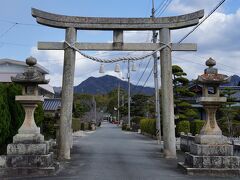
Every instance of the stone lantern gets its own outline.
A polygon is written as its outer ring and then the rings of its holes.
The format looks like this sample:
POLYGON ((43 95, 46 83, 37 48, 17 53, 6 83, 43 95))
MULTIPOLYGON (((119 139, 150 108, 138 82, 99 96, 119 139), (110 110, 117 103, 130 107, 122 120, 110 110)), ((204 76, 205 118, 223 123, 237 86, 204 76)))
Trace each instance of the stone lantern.
POLYGON ((8 176, 21 175, 43 175, 48 174, 54 172, 57 164, 53 162, 53 153, 49 152, 49 144, 44 140, 44 136, 40 132, 40 128, 36 126, 34 118, 34 112, 36 108, 39 103, 43 102, 43 96, 38 96, 38 84, 47 84, 50 80, 46 80, 43 74, 37 70, 35 66, 37 62, 36 58, 30 57, 26 59, 26 63, 28 66, 25 72, 20 74, 17 74, 16 77, 12 77, 12 81, 22 85, 22 95, 16 97, 16 101, 20 102, 23 107, 25 111, 25 117, 24 121, 22 125, 19 129, 17 134, 13 137, 13 143, 7 145, 6 168, 5 172, 8 176))
POLYGON ((204 125, 200 132, 200 134, 195 136, 195 141, 190 147, 190 152, 185 152, 185 162, 179 164, 188 174, 193 175, 208 175, 221 176, 236 175, 240 175, 240 157, 233 155, 233 145, 228 144, 226 137, 222 135, 222 132, 217 123, 216 118, 216 112, 220 105, 227 101, 226 97, 220 97, 220 92, 219 87, 221 84, 229 82, 230 79, 227 75, 219 74, 217 69, 213 67, 216 65, 216 61, 210 58, 206 61, 207 68, 204 70, 204 74, 200 75, 197 80, 203 86, 202 91, 203 96, 196 100, 202 105, 206 113, 206 120, 204 125))
POLYGON ((16 96, 16 101, 20 102, 22 105, 25 111, 25 118, 23 123, 19 130, 17 135, 13 137, 13 143, 25 141, 36 142, 40 142, 44 141, 44 137, 40 134, 40 128, 36 126, 36 124, 34 118, 34 112, 39 102, 40 103, 44 101, 43 96, 39 96, 38 93, 38 84, 46 84, 50 81, 49 80, 45 80, 45 78, 43 74, 38 71, 34 65, 36 65, 37 61, 34 57, 30 57, 26 59, 26 64, 28 65, 27 69, 24 73, 20 74, 16 74, 18 75, 16 77, 12 77, 12 81, 14 82, 22 85, 22 95, 20 96, 16 96))
POLYGON ((206 113, 206 122, 202 129, 201 128, 200 134, 196 136, 195 141, 200 144, 226 144, 227 142, 227 138, 222 135, 222 132, 217 123, 216 118, 216 112, 219 107, 221 104, 226 102, 227 101, 226 97, 220 97, 220 92, 219 88, 220 84, 228 83, 230 78, 226 75, 220 74, 218 74, 218 70, 213 67, 216 65, 216 61, 211 58, 209 58, 206 62, 207 67, 209 68, 205 69, 204 74, 200 75, 197 80, 199 83, 203 85, 202 92, 203 95, 196 101, 203 105, 203 107, 206 113))

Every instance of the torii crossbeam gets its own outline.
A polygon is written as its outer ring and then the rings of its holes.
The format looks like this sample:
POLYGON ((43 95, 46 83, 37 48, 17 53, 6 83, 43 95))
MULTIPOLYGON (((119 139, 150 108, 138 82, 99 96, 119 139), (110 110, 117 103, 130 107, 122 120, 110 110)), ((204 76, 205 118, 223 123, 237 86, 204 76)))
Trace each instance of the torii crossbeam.
MULTIPOLYGON (((160 49, 161 68, 162 100, 163 137, 164 143, 164 153, 166 158, 176 158, 176 142, 175 135, 174 112, 173 96, 172 77, 172 66, 171 51, 197 51, 197 44, 185 43, 180 44, 176 43, 170 43, 170 30, 179 29, 193 26, 199 23, 199 19, 204 16, 204 11, 202 10, 192 13, 178 16, 155 18, 114 18, 92 17, 64 16, 46 12, 32 8, 32 16, 36 18, 37 22, 47 26, 66 29, 65 41, 71 44, 75 44, 75 47, 80 50, 91 50, 114 51, 153 51, 167 44, 169 45, 160 49), (77 35, 77 30, 109 30, 113 31, 113 43, 76 43, 77 35), (124 31, 134 31, 153 30, 159 30, 160 38, 160 43, 123 43, 123 35, 124 31)), ((70 134, 72 114, 73 90, 73 86, 75 63, 75 56, 76 51, 65 43, 61 42, 38 42, 38 49, 43 50, 64 50, 64 59, 62 91, 62 102, 60 122, 60 142, 59 157, 65 159, 70 159, 70 134)))

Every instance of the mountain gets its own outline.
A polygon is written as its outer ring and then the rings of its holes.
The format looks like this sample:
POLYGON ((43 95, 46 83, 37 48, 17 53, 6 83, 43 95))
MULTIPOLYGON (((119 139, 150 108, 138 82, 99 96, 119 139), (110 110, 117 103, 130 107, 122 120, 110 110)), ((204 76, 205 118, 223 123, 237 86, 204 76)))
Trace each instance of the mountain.
MULTIPOLYGON (((126 91, 128 91, 128 82, 109 75, 104 75, 106 76, 98 77, 90 77, 78 85, 74 87, 74 91, 75 93, 86 94, 105 94, 109 92, 118 87, 118 84, 120 84, 120 87, 126 91)), ((153 95, 154 93, 154 89, 155 88, 138 86, 131 84, 131 94, 135 94, 140 92, 143 94, 149 95, 153 95)), ((232 75, 229 83, 222 85, 225 86, 239 86, 240 84, 240 77, 237 75, 232 75)), ((56 94, 60 94, 61 90, 61 87, 53 87, 56 94)))
POLYGON ((225 86, 239 86, 240 84, 240 77, 238 75, 235 75, 231 76, 231 79, 229 83, 222 85, 225 86))
MULTIPOLYGON (((100 77, 90 77, 81 83, 77 86, 74 87, 74 93, 89 94, 104 94, 108 93, 114 89, 115 89, 119 86, 117 85, 120 84, 120 88, 126 90, 124 91, 128 91, 128 83, 127 81, 123 81, 113 76, 107 75, 100 77)), ((143 94, 149 95, 153 95, 154 93, 154 88, 138 86, 132 84, 130 85, 131 89, 131 94, 135 94, 140 92, 143 94)))

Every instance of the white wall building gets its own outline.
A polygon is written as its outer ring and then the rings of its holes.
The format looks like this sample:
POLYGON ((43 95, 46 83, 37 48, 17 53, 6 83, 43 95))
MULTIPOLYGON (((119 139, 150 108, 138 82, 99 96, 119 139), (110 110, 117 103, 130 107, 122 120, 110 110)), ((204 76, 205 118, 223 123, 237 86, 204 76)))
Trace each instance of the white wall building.
MULTIPOLYGON (((20 61, 9 59, 3 58, 5 59, 0 59, 0 82, 5 83, 9 83, 11 82, 11 78, 12 76, 16 76, 18 73, 22 73, 26 70, 27 66, 27 65, 24 61, 20 61)), ((53 87, 48 84, 40 84, 39 87, 39 95, 43 95, 46 98, 53 98, 55 93, 54 92, 53 87)), ((37 69, 42 73, 45 75, 50 73, 49 72, 46 68, 38 64, 36 64, 37 69)))

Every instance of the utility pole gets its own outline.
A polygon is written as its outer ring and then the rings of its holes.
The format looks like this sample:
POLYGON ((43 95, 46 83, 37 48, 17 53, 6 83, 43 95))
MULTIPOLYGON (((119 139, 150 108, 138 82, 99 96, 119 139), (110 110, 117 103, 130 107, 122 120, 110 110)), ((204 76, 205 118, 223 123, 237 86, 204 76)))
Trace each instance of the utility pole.
MULTIPOLYGON (((157 52, 156 52, 151 56, 153 56, 154 62, 154 76, 155 94, 155 109, 156 127, 156 131, 157 129, 156 135, 159 143, 161 144, 161 130, 160 113, 160 104, 159 95, 158 72, 158 61, 157 52)), ((152 30, 153 34, 152 39, 154 44, 155 43, 157 42, 157 38, 158 34, 155 30, 152 30)), ((152 16, 151 16, 154 20, 155 16, 155 11, 154 4, 154 0, 152 0, 152 16)))
POLYGON ((130 94, 130 60, 128 60, 128 78, 127 76, 128 80, 128 126, 130 129, 130 97, 131 99, 130 94))
POLYGON ((94 95, 92 101, 93 102, 94 114, 94 119, 95 123, 97 123, 97 119, 96 110, 96 101, 94 95))
POLYGON ((120 81, 118 84, 118 108, 117 106, 118 110, 117 112, 118 114, 117 113, 118 118, 118 125, 120 125, 120 115, 119 111, 120 105, 120 81))

